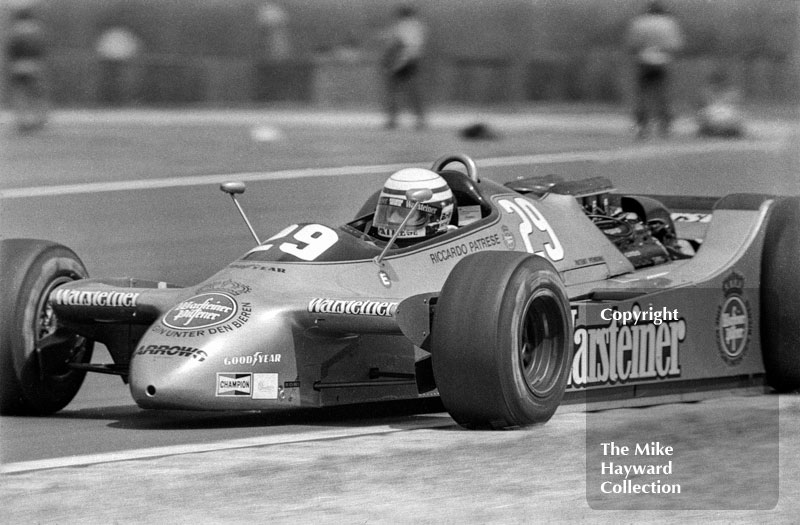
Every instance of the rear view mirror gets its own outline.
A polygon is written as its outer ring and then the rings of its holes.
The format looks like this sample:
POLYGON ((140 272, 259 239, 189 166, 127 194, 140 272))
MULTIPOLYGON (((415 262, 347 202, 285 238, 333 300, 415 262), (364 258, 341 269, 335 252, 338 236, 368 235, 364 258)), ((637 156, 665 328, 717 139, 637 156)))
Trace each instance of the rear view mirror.
POLYGON ((226 182, 221 184, 220 189, 224 192, 232 195, 239 194, 243 194, 245 191, 245 186, 244 182, 226 182))
POLYGON ((428 200, 432 198, 433 194, 431 190, 427 188, 421 188, 413 189, 413 188, 406 191, 406 197, 410 202, 415 203, 423 202, 428 200))

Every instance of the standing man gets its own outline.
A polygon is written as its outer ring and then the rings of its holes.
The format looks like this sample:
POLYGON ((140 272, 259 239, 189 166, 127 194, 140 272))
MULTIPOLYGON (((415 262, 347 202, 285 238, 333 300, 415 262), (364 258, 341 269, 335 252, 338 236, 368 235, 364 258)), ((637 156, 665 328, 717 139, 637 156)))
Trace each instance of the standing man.
POLYGON ((29 132, 42 128, 46 121, 47 106, 44 74, 45 70, 45 34, 43 26, 35 16, 31 8, 26 7, 19 9, 12 14, 9 35, 6 48, 9 88, 17 127, 20 132, 29 132))
POLYGON ((417 129, 425 128, 425 113, 419 74, 420 64, 424 51, 426 40, 426 27, 418 17, 415 9, 409 6, 401 6, 396 9, 394 22, 387 32, 387 40, 381 63, 387 87, 387 111, 388 117, 387 128, 396 128, 399 109, 399 98, 404 91, 407 95, 411 106, 417 117, 417 129))
POLYGON ((644 138, 648 137, 650 121, 658 123, 658 131, 663 137, 669 134, 673 117, 669 91, 669 70, 675 55, 683 46, 684 40, 680 27, 674 17, 669 14, 658 1, 650 1, 644 13, 634 18, 629 26, 626 37, 627 48, 632 55, 635 64, 636 86, 636 96, 634 116, 637 127, 637 138, 644 138))
POLYGON ((129 104, 135 101, 138 94, 139 84, 137 76, 137 60, 143 47, 140 38, 131 30, 123 26, 112 26, 103 31, 96 43, 96 50, 99 61, 99 98, 101 102, 117 106, 129 104))

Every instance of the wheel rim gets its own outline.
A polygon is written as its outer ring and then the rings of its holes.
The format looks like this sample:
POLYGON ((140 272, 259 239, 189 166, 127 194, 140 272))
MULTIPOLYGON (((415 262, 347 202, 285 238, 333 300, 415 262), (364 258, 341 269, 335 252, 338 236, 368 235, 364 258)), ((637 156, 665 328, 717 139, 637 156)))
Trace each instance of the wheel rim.
POLYGON ((56 287, 71 281, 72 280, 64 276, 53 281, 49 284, 40 298, 37 307, 37 315, 35 321, 35 341, 37 345, 41 339, 54 333, 57 327, 57 323, 54 311, 48 300, 50 294, 56 287))
POLYGON ((519 342, 519 366, 527 387, 534 396, 545 397, 560 385, 560 372, 565 356, 563 350, 566 337, 559 300, 552 291, 544 289, 538 291, 529 300, 522 319, 519 342))
POLYGON ((42 380, 46 379, 53 384, 68 380, 75 372, 67 363, 74 361, 82 361, 81 353, 85 351, 85 338, 78 336, 73 337, 70 341, 58 345, 58 348, 51 348, 41 351, 37 350, 43 339, 54 334, 58 327, 57 317, 48 300, 51 292, 57 287, 74 280, 67 276, 62 276, 49 283, 40 297, 37 305, 33 328, 34 332, 34 352, 38 352, 39 373, 42 380))

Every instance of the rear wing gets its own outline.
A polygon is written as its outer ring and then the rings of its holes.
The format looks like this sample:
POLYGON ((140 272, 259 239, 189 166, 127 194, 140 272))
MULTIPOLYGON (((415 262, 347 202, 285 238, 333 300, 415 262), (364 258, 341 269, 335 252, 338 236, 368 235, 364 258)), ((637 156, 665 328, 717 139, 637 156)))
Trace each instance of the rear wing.
POLYGON ((645 195, 662 203, 669 211, 679 238, 694 240, 701 242, 705 238, 715 210, 742 210, 757 211, 764 201, 775 197, 767 194, 741 194, 733 194, 723 197, 710 197, 663 195, 645 195))

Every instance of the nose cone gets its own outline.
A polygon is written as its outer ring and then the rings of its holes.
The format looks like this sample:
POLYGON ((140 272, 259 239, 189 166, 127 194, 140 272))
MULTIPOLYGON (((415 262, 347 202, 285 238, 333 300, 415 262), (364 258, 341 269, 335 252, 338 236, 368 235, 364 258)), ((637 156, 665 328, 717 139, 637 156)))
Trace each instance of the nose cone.
POLYGON ((136 403, 143 408, 216 410, 249 410, 270 408, 286 399, 283 389, 284 382, 296 380, 297 372, 294 362, 293 341, 290 325, 282 315, 259 308, 262 317, 255 319, 252 304, 227 294, 214 292, 197 295, 175 306, 150 328, 140 341, 132 356, 129 377, 131 394, 136 403))
POLYGON ((213 373, 208 365, 207 340, 178 340, 153 335, 143 338, 132 358, 129 377, 131 393, 136 403, 143 408, 163 408, 184 409, 201 408, 213 400, 213 373))

